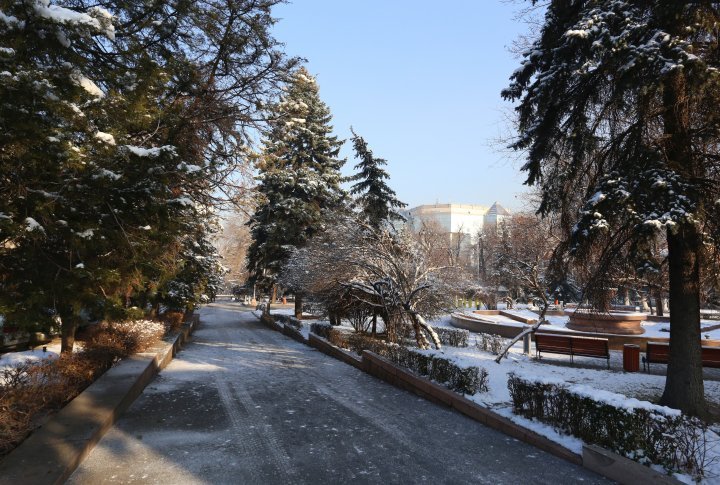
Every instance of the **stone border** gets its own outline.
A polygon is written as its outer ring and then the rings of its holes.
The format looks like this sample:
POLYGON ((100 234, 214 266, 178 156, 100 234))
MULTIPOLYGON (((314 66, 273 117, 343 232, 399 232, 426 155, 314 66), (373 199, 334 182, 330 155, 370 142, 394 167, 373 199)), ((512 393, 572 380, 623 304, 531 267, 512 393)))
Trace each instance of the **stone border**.
POLYGON ((311 332, 309 335, 308 345, 329 356, 333 357, 359 369, 364 370, 362 360, 353 353, 352 353, 334 345, 325 339, 311 332))
POLYGON ((15 449, 0 461, 0 483, 20 483, 24 485, 61 484, 67 479, 123 413, 135 400, 160 370, 166 367, 188 339, 199 323, 199 315, 192 314, 177 334, 157 344, 147 351, 133 355, 123 360, 107 371, 58 412, 46 423, 36 430, 15 449))
POLYGON ((673 485, 683 483, 673 477, 663 474, 648 467, 627 458, 595 445, 583 445, 582 463, 584 467, 606 477, 616 481, 622 484, 632 485, 646 483, 650 484, 673 485))

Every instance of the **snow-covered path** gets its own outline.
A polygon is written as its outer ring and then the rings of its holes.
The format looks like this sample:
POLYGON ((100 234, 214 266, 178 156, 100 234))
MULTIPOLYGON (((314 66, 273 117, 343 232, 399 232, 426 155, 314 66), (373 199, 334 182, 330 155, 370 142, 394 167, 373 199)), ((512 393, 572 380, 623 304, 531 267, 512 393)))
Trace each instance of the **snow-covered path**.
POLYGON ((201 311, 202 324, 185 350, 158 376, 74 473, 68 484, 113 483, 340 483, 352 480, 363 483, 577 483, 602 483, 601 479, 587 471, 485 427, 461 415, 397 389, 340 362, 263 327, 250 312, 243 312, 235 303, 213 303, 201 311))

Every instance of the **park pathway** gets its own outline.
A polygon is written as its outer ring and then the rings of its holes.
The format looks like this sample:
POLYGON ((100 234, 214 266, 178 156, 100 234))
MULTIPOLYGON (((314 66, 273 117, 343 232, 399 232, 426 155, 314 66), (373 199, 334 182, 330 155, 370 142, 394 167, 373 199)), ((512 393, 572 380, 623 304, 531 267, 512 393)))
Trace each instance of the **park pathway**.
POLYGON ((77 484, 124 483, 188 484, 193 483, 273 484, 306 483, 325 485, 348 482, 384 483, 604 483, 596 475, 486 427, 459 414, 402 391, 262 326, 253 314, 228 301, 209 305, 201 310, 201 323, 191 342, 151 384, 83 462, 67 483, 77 484))

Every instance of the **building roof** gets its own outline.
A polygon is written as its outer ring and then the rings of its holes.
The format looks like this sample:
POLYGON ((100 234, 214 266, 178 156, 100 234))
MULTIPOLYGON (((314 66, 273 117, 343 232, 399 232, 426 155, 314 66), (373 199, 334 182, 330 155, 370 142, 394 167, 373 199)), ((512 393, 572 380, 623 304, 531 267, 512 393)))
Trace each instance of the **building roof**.
POLYGON ((496 201, 490 208, 487 213, 489 215, 505 216, 509 216, 512 214, 498 202, 496 201))

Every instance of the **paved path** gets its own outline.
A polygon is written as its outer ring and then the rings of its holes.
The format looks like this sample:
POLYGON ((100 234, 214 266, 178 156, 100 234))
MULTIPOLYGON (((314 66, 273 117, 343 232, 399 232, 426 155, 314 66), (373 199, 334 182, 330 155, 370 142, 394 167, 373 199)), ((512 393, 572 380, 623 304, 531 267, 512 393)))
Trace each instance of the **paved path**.
POLYGON ((117 483, 153 483, 174 484, 197 483, 301 483, 327 484, 351 481, 366 483, 602 483, 601 479, 587 471, 495 431, 450 410, 428 402, 263 327, 252 314, 231 303, 216 303, 201 310, 201 324, 187 348, 158 376, 80 466, 67 483, 80 484, 117 483))

